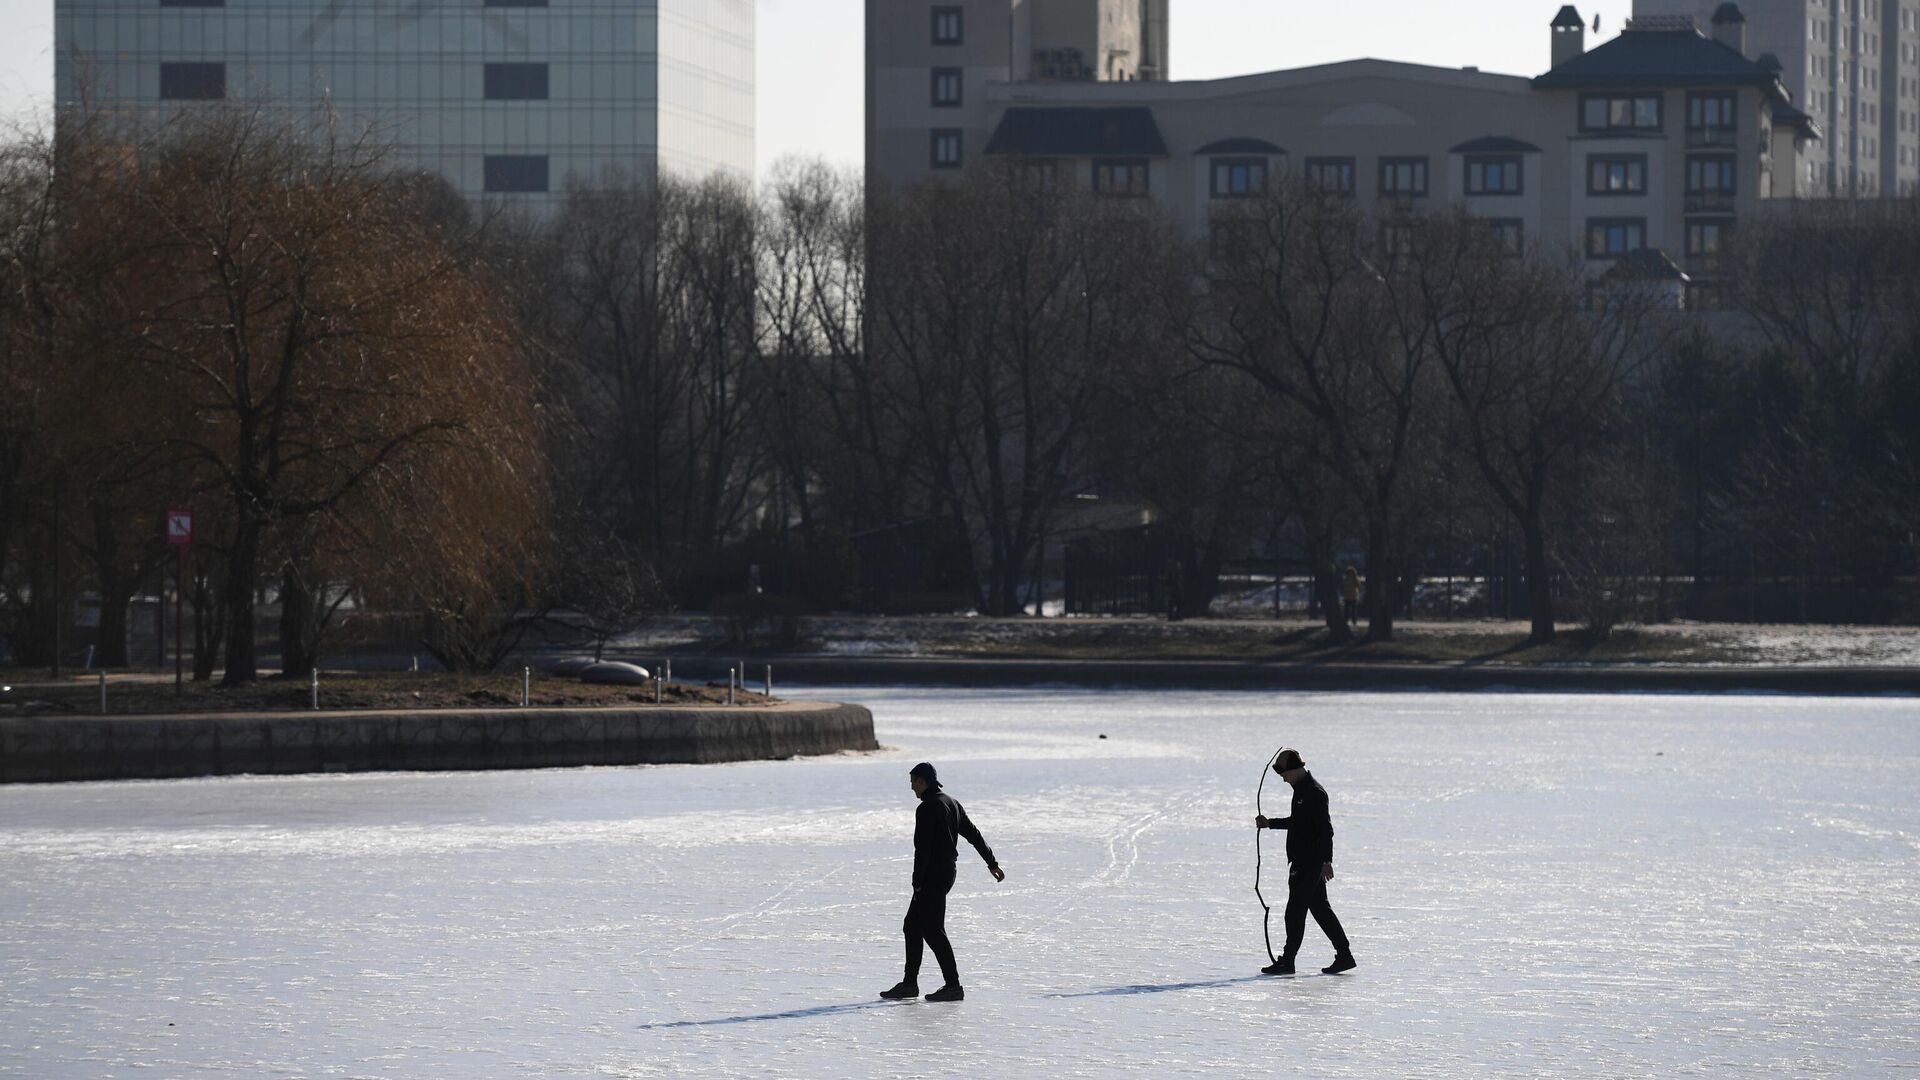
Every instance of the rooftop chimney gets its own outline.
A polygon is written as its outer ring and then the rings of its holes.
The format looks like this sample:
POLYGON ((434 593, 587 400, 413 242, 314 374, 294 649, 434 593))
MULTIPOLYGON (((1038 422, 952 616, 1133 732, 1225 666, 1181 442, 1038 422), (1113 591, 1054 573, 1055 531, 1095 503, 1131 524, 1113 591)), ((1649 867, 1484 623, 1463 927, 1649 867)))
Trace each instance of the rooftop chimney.
POLYGON ((1715 40, 1744 56, 1745 44, 1745 19, 1737 3, 1727 0, 1716 9, 1711 18, 1712 35, 1715 40))
POLYGON ((1562 6, 1551 23, 1552 48, 1551 53, 1551 68, 1557 68, 1584 53, 1585 22, 1573 5, 1562 6))

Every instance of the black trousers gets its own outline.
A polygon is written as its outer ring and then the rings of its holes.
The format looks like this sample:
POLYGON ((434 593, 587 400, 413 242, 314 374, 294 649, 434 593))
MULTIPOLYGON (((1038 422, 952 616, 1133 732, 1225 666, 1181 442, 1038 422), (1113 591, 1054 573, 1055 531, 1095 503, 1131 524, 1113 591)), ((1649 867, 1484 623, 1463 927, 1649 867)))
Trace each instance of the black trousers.
POLYGON ((954 878, 950 876, 916 886, 903 923, 906 947, 905 982, 916 983, 923 958, 923 945, 931 948, 947 985, 959 985, 956 962, 951 944, 944 929, 947 896, 954 883, 954 878))
POLYGON ((1289 894, 1285 912, 1286 941, 1282 959, 1292 961, 1299 951, 1304 935, 1306 917, 1309 912, 1334 946, 1338 954, 1343 956, 1349 953, 1350 943, 1328 900, 1320 864, 1289 864, 1289 894))

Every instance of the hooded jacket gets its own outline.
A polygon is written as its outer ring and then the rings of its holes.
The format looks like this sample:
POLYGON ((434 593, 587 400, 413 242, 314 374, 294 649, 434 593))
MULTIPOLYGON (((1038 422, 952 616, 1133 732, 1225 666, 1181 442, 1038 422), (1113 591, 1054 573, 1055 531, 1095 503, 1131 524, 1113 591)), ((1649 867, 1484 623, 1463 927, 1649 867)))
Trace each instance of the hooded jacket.
POLYGON ((1316 865, 1333 861, 1333 831, 1330 821, 1329 798, 1323 787, 1307 772, 1293 788, 1290 818, 1268 819, 1268 828, 1287 830, 1286 853, 1290 863, 1316 865))
POLYGON ((958 837, 964 837, 977 850, 990 868, 998 865, 994 854, 959 802, 947 795, 937 784, 927 787, 917 808, 914 837, 915 861, 912 882, 915 889, 940 883, 949 888, 956 874, 958 837))

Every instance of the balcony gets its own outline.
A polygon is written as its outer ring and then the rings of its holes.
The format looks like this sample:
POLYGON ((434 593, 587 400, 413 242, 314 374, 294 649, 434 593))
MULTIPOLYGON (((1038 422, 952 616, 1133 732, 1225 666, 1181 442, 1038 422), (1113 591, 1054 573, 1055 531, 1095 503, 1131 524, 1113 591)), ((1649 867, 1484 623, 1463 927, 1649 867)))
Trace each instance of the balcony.
POLYGON ((1730 192, 1686 192, 1684 199, 1683 211, 1688 214, 1701 213, 1727 213, 1734 210, 1736 202, 1735 195, 1730 192))
POLYGON ((1685 135, 1685 144, 1687 148, 1731 148, 1737 145, 1738 131, 1734 126, 1719 127, 1687 128, 1685 135))

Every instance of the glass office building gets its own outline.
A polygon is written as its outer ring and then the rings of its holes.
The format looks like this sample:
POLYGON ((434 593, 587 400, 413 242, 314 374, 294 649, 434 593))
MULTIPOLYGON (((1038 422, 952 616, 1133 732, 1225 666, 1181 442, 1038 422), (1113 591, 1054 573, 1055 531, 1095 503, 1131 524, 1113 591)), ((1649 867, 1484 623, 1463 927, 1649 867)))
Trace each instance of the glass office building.
POLYGON ((354 125, 376 124, 393 147, 396 165, 431 168, 474 199, 499 198, 542 210, 557 201, 569 182, 591 184, 609 168, 699 176, 719 173, 750 180, 754 164, 754 0, 56 0, 56 86, 59 105, 90 104, 156 117, 207 101, 261 100, 306 108, 329 106, 354 125))

